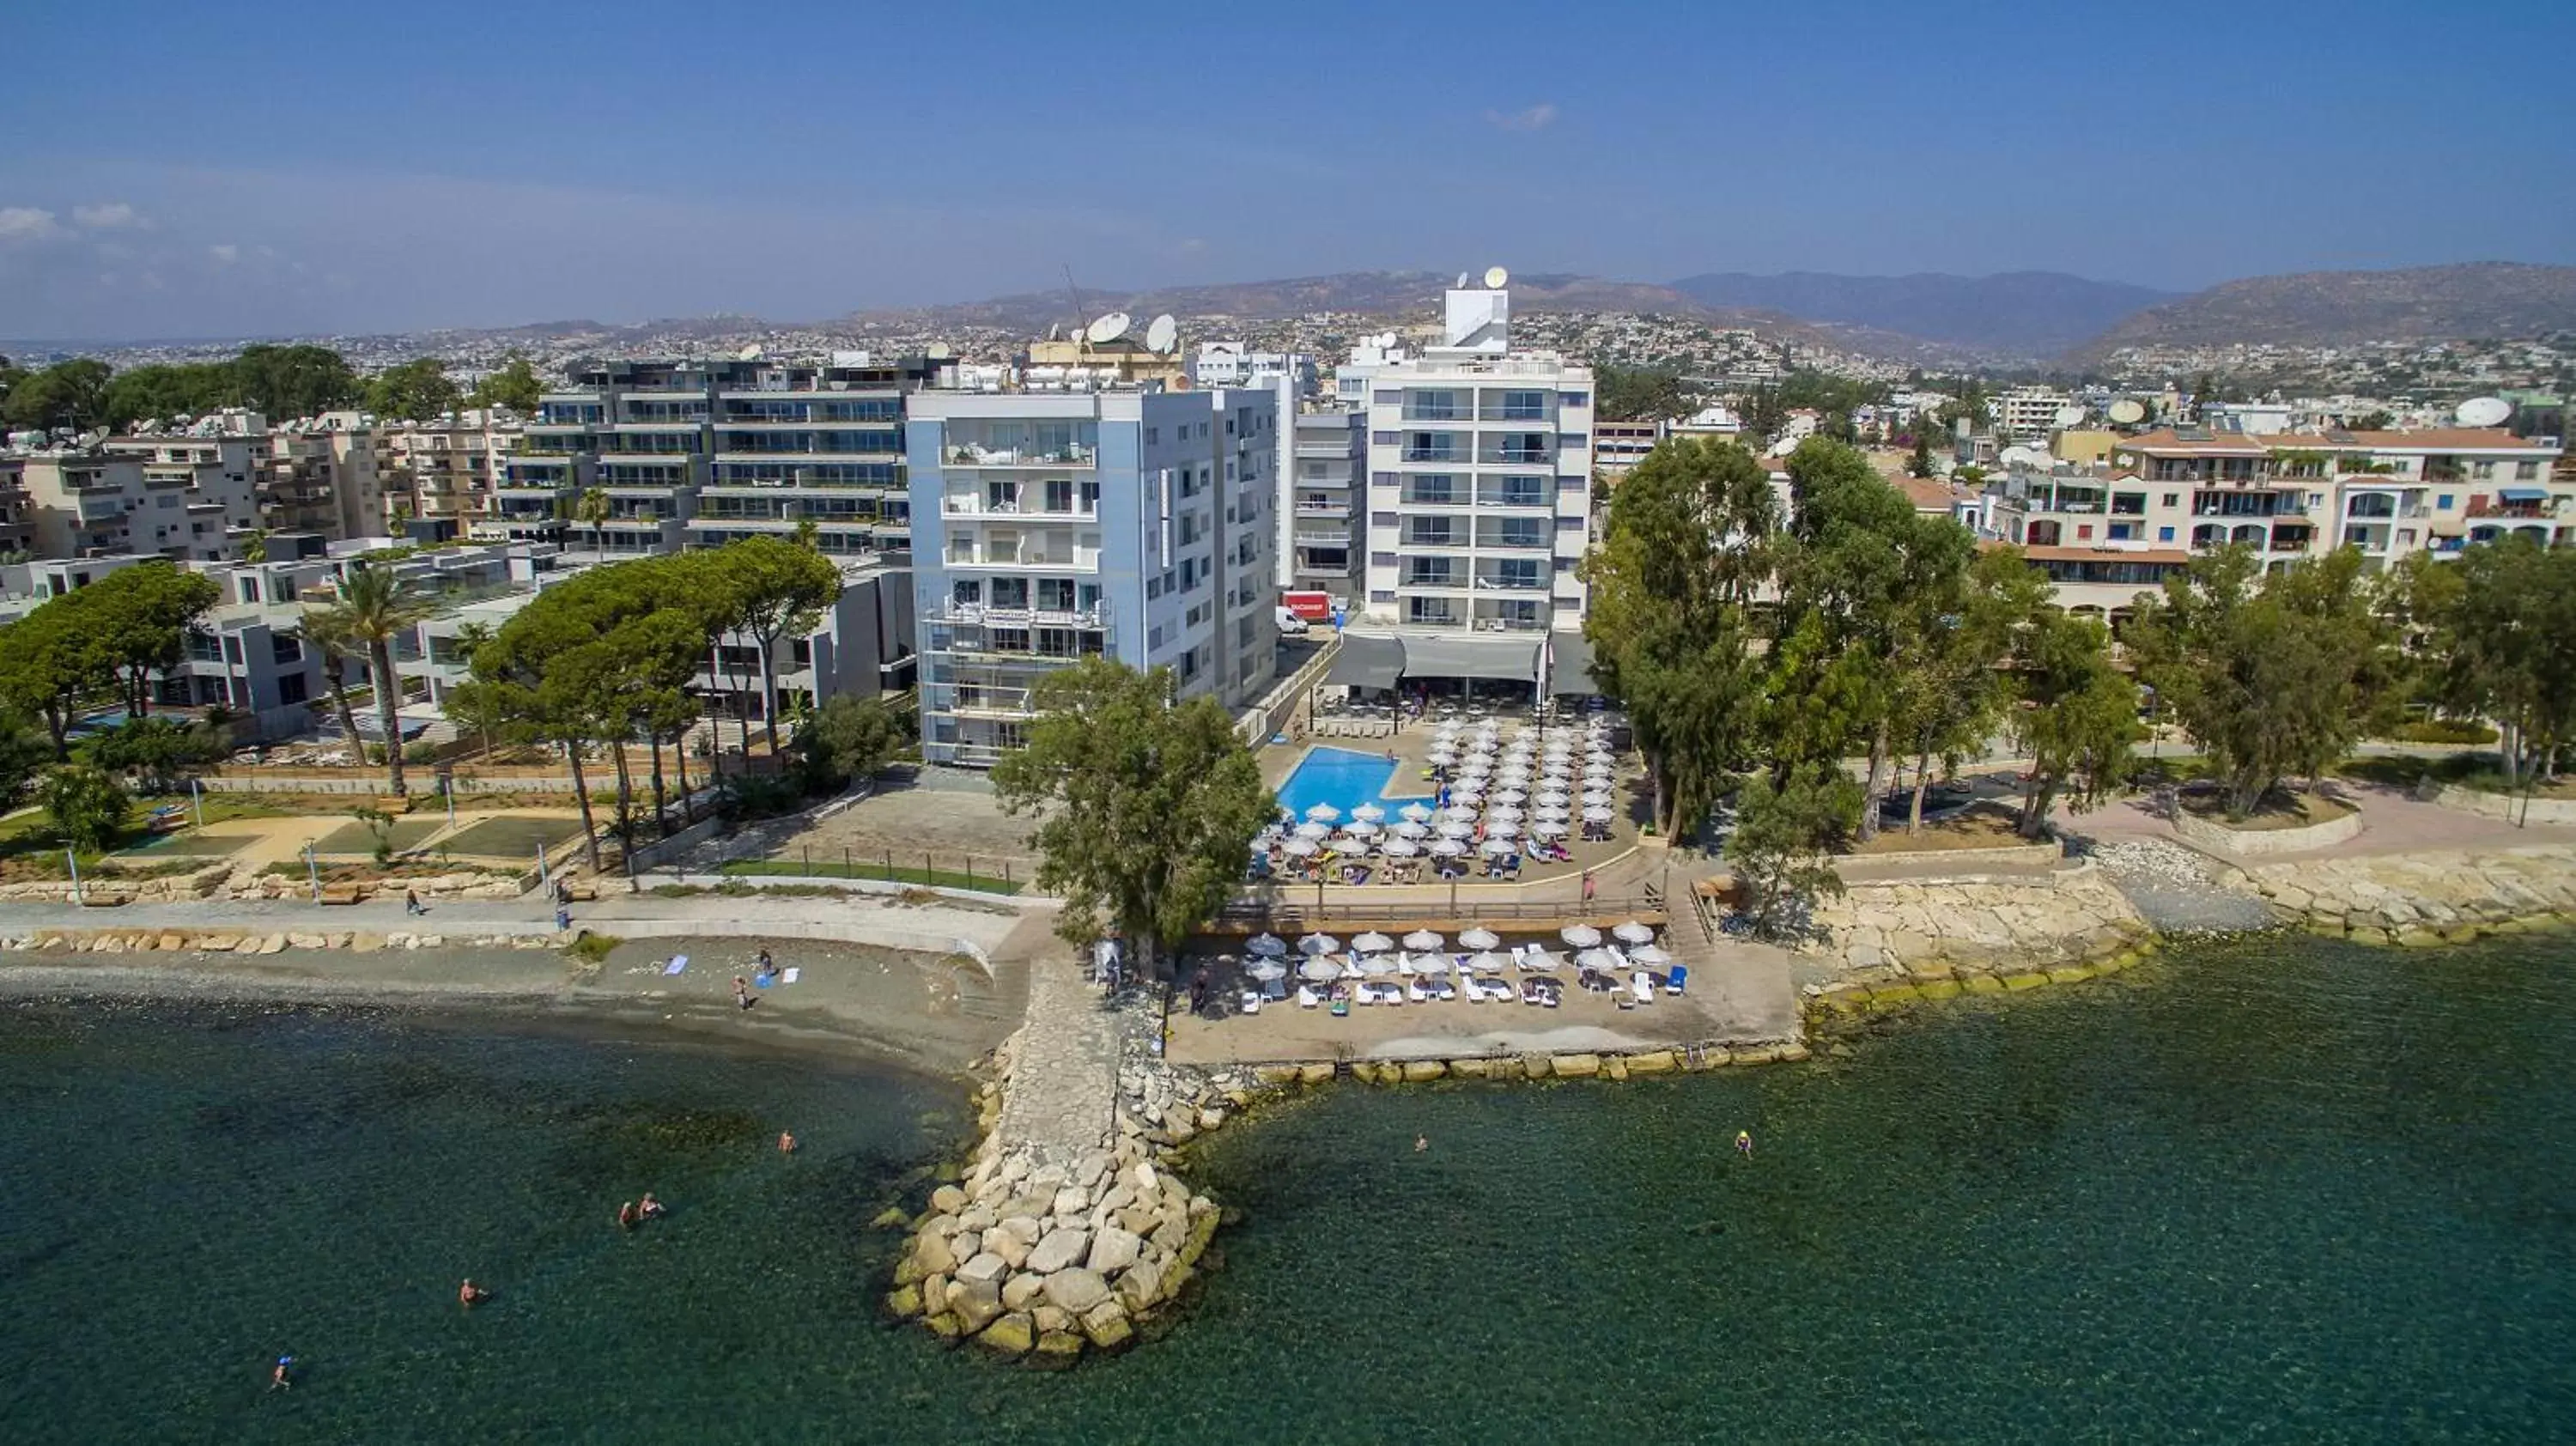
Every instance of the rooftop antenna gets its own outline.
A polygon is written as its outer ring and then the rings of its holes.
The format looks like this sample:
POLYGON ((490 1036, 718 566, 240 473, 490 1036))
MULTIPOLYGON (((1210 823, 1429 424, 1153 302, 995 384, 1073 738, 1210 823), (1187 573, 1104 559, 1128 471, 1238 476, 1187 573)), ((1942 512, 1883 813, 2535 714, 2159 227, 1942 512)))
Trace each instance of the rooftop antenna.
POLYGON ((1489 268, 1484 274, 1484 281, 1487 288, 1499 290, 1505 287, 1509 278, 1507 270, 1499 265, 1489 268))
POLYGON ((1469 272, 1460 272, 1452 289, 1463 290, 1468 288, 1471 278, 1469 272))
POLYGON ((2070 404, 2056 409, 2053 419, 2055 426, 2060 430, 2070 429, 2079 425, 2085 418, 2085 408, 2070 404))
POLYGON ((1164 313, 1155 317, 1149 325, 1146 336, 1146 344, 1149 350, 1162 354, 1167 354, 1174 350, 1177 339, 1177 320, 1171 313, 1164 313))
POLYGON ((1124 311, 1112 311, 1094 320, 1086 329, 1086 341, 1095 346, 1103 346, 1117 341, 1128 334, 1132 326, 1132 318, 1124 311))
POLYGON ((2133 425, 2143 420, 2146 414, 2144 405, 2135 399, 2123 398, 2113 403, 2109 410, 2109 419, 2119 425, 2133 425))
POLYGON ((2464 401, 2455 409, 2454 418, 2462 427, 2487 428, 2503 424, 2512 414, 2512 405, 2501 397, 2481 396, 2464 401))
POLYGON ((1079 292, 1068 262, 1063 266, 1073 310, 1071 314, 1078 324, 1080 319, 1086 314, 1082 305, 1079 292))

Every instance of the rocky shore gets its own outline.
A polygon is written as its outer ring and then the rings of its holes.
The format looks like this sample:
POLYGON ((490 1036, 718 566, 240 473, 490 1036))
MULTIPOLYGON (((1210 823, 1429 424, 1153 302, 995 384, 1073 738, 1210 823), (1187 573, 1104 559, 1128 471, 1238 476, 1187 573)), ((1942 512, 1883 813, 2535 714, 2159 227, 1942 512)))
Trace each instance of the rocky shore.
POLYGON ((2371 856, 2250 866, 2245 875, 2285 922, 2325 936, 2410 947, 2466 942, 2487 933, 2542 924, 2576 924, 2576 845, 2552 844, 2510 849, 2371 856))
MULTIPOLYGON (((242 868, 226 860, 199 867, 142 874, 112 867, 88 872, 77 890, 69 879, 36 880, 0 885, 0 903, 86 903, 93 906, 233 900, 304 899, 311 895, 311 882, 304 873, 278 874, 242 868)), ((462 899, 518 899, 534 882, 525 870, 515 873, 455 869, 445 873, 391 878, 363 885, 331 885, 325 887, 325 898, 351 902, 373 895, 414 893, 430 903, 462 899)))
POLYGON ((1840 976, 1856 980, 1947 980, 1965 975, 2021 973, 2111 956, 2134 947, 2151 932, 2127 898, 2095 869, 2085 865, 2019 881, 1857 883, 1816 909, 1817 938, 1801 951, 1819 957, 1840 976))

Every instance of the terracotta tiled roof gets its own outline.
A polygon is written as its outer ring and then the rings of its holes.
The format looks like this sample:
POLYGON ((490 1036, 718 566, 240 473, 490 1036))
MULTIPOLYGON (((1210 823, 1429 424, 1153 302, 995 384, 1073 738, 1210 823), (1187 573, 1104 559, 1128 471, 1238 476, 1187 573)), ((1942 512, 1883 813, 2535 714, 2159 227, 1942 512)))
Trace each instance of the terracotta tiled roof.
POLYGON ((2443 428, 2402 431, 2352 432, 2338 439, 2321 434, 2288 433, 2257 435, 2221 432, 2204 439, 2183 439, 2169 427, 2123 439, 2117 449, 2153 455, 2256 456, 2280 450, 2426 452, 2489 450, 2547 452, 2547 448, 2502 429, 2443 428))
POLYGON ((2024 556, 2033 561, 2096 561, 2183 565, 2190 561, 2190 553, 2178 549, 2141 550, 2101 547, 2058 546, 2028 546, 2023 549, 2024 556))

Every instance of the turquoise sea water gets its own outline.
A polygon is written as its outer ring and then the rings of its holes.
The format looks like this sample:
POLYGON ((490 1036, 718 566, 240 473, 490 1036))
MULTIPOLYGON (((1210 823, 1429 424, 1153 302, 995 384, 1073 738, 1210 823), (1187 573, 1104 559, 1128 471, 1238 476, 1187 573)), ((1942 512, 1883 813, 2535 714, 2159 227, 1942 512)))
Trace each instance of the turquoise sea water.
POLYGON ((1332 804, 1346 820, 1357 805, 1373 802, 1389 805, 1418 797, 1428 800, 1429 794, 1391 793, 1398 767, 1379 753, 1366 753, 1332 747, 1310 748, 1277 792, 1281 806, 1301 819, 1314 803, 1332 804))
POLYGON ((2576 1413, 2576 954, 2563 939, 2406 955, 2267 939, 2198 948, 2110 981, 1929 1009, 1808 1065, 1647 1082, 1324 1090, 1212 1138, 1195 1175, 1245 1217, 1221 1236, 1223 1270, 1168 1339, 1056 1378, 997 1368, 876 1320, 889 1238, 863 1222, 964 1124, 953 1088, 883 1072, 365 1016, 14 1006, 0 1013, 1 1422, 10 1441, 587 1439, 608 1441, 2145 1440, 2556 1440, 2576 1413), (672 1219, 631 1237, 608 1224, 616 1202, 649 1187, 674 1203, 672 1219), (266 1358, 289 1349, 305 1364, 290 1396, 264 1394, 266 1358), (452 1298, 467 1271, 503 1294, 469 1315, 452 1298), (791 1162, 767 1147, 782 1126, 808 1144, 791 1162))

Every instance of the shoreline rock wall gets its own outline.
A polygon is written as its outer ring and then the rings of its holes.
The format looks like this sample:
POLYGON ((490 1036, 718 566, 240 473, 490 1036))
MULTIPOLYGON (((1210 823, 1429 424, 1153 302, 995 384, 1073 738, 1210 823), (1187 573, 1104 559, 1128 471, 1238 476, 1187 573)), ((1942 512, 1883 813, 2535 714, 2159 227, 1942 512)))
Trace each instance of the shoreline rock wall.
POLYGON ((2470 941, 2480 935, 2542 921, 2576 923, 2576 844, 2542 844, 2519 848, 2380 855, 2247 866, 2246 876, 2282 920, 2323 936, 2413 947, 2470 941))
POLYGON ((1949 979, 1963 974, 2016 973, 2113 955, 2134 946, 2151 932, 2126 897, 2094 868, 2081 866, 2022 881, 1851 883, 1843 896, 1820 901, 1814 919, 1825 940, 1801 951, 1821 955, 1846 976, 1862 979, 1949 979))

